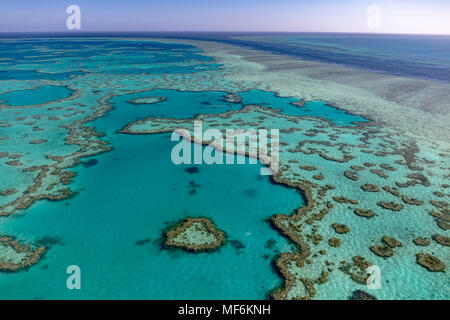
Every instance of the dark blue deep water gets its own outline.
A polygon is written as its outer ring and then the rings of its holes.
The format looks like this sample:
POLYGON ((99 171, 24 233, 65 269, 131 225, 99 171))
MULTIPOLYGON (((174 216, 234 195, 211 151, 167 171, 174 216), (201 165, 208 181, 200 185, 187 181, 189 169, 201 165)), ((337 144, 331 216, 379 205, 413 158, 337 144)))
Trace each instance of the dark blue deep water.
MULTIPOLYGON (((144 32, 122 33, 80 33, 64 33, 65 37, 70 36, 79 37, 93 36, 112 37, 116 36, 127 37, 142 37, 188 39, 215 41, 296 57, 309 60, 339 64, 351 67, 396 75, 450 82, 450 35, 444 35, 349 34, 329 33, 254 33, 232 32, 144 32)), ((59 37, 63 34, 42 34, 34 33, 25 36, 48 37, 55 36, 59 37)), ((0 34, 0 38, 11 37, 23 37, 25 34, 0 34)))

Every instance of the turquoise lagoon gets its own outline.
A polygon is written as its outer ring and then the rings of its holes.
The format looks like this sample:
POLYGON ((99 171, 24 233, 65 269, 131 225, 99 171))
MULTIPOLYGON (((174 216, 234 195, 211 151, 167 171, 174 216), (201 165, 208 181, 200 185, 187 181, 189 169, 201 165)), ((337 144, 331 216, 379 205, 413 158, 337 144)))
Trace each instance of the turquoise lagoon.
POLYGON ((295 116, 308 116, 324 118, 335 125, 342 126, 354 126, 357 124, 371 121, 359 115, 354 115, 320 101, 313 101, 305 102, 303 106, 294 105, 299 99, 288 97, 283 97, 277 96, 274 92, 270 92, 259 90, 251 90, 238 92, 242 99, 240 103, 226 102, 225 97, 229 92, 215 91, 204 91, 198 92, 180 91, 164 89, 156 89, 132 94, 117 96, 110 100, 116 106, 128 106, 126 113, 142 112, 138 108, 146 108, 152 117, 184 119, 182 118, 191 118, 199 114, 213 114, 220 113, 231 110, 239 110, 248 105, 258 105, 275 109, 279 109, 283 114, 295 116), (135 99, 146 97, 166 97, 165 101, 149 104, 142 104, 134 105, 129 102, 135 99))
POLYGON ((70 97, 74 91, 64 86, 52 86, 48 85, 46 86, 41 86, 35 89, 14 91, 8 92, 0 95, 0 104, 2 103, 7 104, 11 106, 19 106, 38 105, 62 99, 70 97))
POLYGON ((358 123, 370 122, 370 120, 358 115, 351 114, 344 110, 328 105, 321 101, 306 101, 302 107, 293 104, 299 101, 298 99, 287 97, 280 97, 275 94, 276 93, 259 90, 249 90, 249 91, 238 93, 242 98, 242 103, 246 105, 250 104, 254 104, 269 107, 276 109, 280 109, 283 114, 294 116, 308 116, 325 118, 325 119, 338 126, 354 126, 358 123))
POLYGON ((278 212, 288 213, 302 205, 303 199, 299 193, 271 183, 267 177, 261 178, 258 165, 215 166, 199 165, 199 173, 191 174, 184 170, 190 166, 177 166, 171 163, 170 155, 173 144, 168 135, 146 136, 115 135, 110 138, 115 150, 96 157, 98 164, 88 168, 79 165, 73 188, 80 193, 71 200, 55 202, 42 201, 27 210, 25 215, 15 216, 1 226, 2 232, 15 235, 21 239, 38 240, 47 238, 50 248, 44 258, 35 266, 26 271, 15 274, 0 274, 0 299, 23 298, 28 299, 71 298, 184 299, 263 299, 268 291, 281 284, 281 280, 271 267, 270 259, 278 252, 291 250, 288 242, 269 226, 265 219, 278 212), (228 244, 213 253, 190 254, 183 251, 162 249, 161 236, 168 224, 189 216, 203 216, 211 218, 228 236, 228 244), (65 269, 72 264, 79 265, 82 271, 82 291, 67 291, 65 269), (265 248, 265 244, 272 239, 277 243, 271 248, 265 248), (197 185, 196 194, 192 194, 191 180, 197 185), (135 243, 146 239, 150 242, 141 245, 135 243))

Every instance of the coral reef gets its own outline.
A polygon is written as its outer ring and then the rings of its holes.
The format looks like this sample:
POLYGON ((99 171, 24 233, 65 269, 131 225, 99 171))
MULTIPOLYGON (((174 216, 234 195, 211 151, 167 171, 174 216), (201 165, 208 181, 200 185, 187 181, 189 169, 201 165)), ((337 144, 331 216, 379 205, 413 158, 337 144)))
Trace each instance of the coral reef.
MULTIPOLYGON (((305 266, 305 262, 299 254, 293 253, 283 253, 274 259, 274 265, 279 274, 283 278, 284 282, 282 287, 273 291, 270 295, 270 298, 277 300, 286 300, 290 291, 297 285, 297 280, 293 273, 292 273, 289 268, 292 263, 298 268, 302 268, 305 266)), ((320 277, 315 281, 311 279, 305 278, 300 278, 299 282, 304 286, 304 290, 307 295, 301 296, 294 296, 290 299, 300 300, 311 299, 316 295, 316 290, 313 282, 321 283, 325 283, 327 274, 321 273, 320 277)))
POLYGON ((349 299, 354 300, 376 300, 378 299, 374 296, 364 291, 360 290, 355 290, 352 294, 351 298, 349 299))
POLYGON ((25 269, 37 263, 46 251, 46 247, 40 247, 34 248, 28 245, 19 242, 11 237, 7 236, 0 236, 0 271, 7 272, 17 272, 25 269))
MULTIPOLYGON (((227 128, 233 123, 246 124, 252 121, 251 126, 269 128, 274 126, 284 128, 279 133, 299 133, 295 135, 280 135, 280 168, 271 178, 274 183, 301 190, 307 203, 291 215, 275 214, 270 219, 271 225, 295 244, 298 250, 297 258, 301 259, 304 265, 319 264, 317 254, 311 255, 311 246, 320 246, 324 237, 317 232, 324 217, 332 212, 337 212, 333 208, 340 210, 351 209, 356 215, 370 219, 376 215, 374 208, 377 205, 385 209, 396 211, 402 210, 405 206, 390 199, 394 196, 408 205, 419 206, 419 200, 412 198, 409 192, 400 192, 394 187, 384 186, 386 200, 382 201, 374 196, 382 189, 374 183, 369 183, 363 173, 365 167, 376 167, 377 158, 365 162, 364 167, 351 164, 351 170, 337 168, 332 164, 334 170, 328 170, 323 160, 338 164, 346 163, 355 158, 353 150, 358 146, 331 142, 320 139, 321 131, 317 130, 318 124, 314 124, 314 130, 308 129, 308 119, 283 115, 278 111, 254 105, 249 105, 238 111, 229 111, 221 114, 211 115, 204 114, 188 120, 156 118, 149 118, 126 125, 120 132, 130 134, 150 134, 164 132, 182 128, 188 131, 183 137, 194 142, 198 142, 191 133, 193 120, 201 120, 204 127, 227 128), (334 185, 321 183, 322 175, 328 179, 329 173, 343 175, 352 180, 365 180, 360 188, 368 193, 367 198, 363 197, 355 199, 348 198, 353 187, 347 187, 348 182, 339 183, 338 189, 341 195, 331 191, 337 189, 334 185), (304 133, 309 133, 302 136, 298 129, 300 122, 304 133), (360 203, 367 207, 353 208, 360 203), (320 165, 308 165, 319 161, 320 165), (320 169, 320 174, 311 173, 320 169), (308 160, 309 157, 314 158, 316 162, 308 160), (332 205, 334 200, 339 205, 332 205)), ((372 169, 373 178, 377 183, 383 179, 393 184, 393 179, 383 171, 395 172, 395 178, 401 172, 416 185, 426 181, 421 175, 408 173, 414 162, 410 148, 407 154, 404 150, 392 148, 390 152, 375 152, 374 157, 383 157, 384 162, 393 155, 398 158, 407 156, 408 161, 404 160, 395 161, 399 169, 386 163, 380 165, 380 169, 372 169)), ((383 245, 374 245, 371 252, 387 257, 392 256, 401 244, 393 237, 383 237, 383 245)), ((371 263, 355 257, 350 274, 355 281, 363 284, 367 276, 363 269, 371 263)), ((297 276, 295 284, 287 285, 285 279, 286 297, 293 299, 299 287, 310 287, 312 282, 303 277, 297 276)), ((368 131, 360 139, 363 143, 360 150, 370 151, 369 137, 378 137, 378 132, 371 133, 367 126, 363 129, 368 131)), ((348 226, 335 223, 333 229, 342 234, 351 230, 348 226)), ((220 144, 212 144, 216 149, 227 151, 227 146, 220 144)), ((358 127, 349 130, 349 136, 358 136, 358 127)), ((382 138, 389 141, 384 148, 396 143, 386 135, 382 138)), ((337 137, 341 134, 341 129, 332 126, 337 137)), ((260 158, 265 165, 270 166, 270 159, 260 158)), ((339 241, 329 239, 328 244, 333 247, 339 241)), ((327 254, 321 247, 317 252, 321 255, 327 254)), ((434 202, 433 207, 445 205, 434 202)), ((309 293, 299 298, 310 298, 309 293)), ((202 141, 204 145, 210 141, 202 141)))
POLYGON ((394 255, 394 251, 391 247, 387 246, 371 246, 370 249, 372 252, 381 257, 391 257, 394 255))
POLYGON ((340 243, 340 239, 336 238, 330 238, 329 241, 328 240, 330 246, 335 247, 339 247, 340 243))
POLYGON ((333 229, 334 229, 336 233, 340 234, 344 234, 349 232, 350 230, 351 229, 347 226, 343 224, 334 223, 331 225, 333 229))
POLYGON ((238 96, 240 95, 235 93, 231 93, 226 95, 225 94, 225 98, 226 102, 235 103, 240 103, 242 100, 241 96, 238 96))
POLYGON ((432 235, 432 239, 438 243, 444 246, 450 246, 450 237, 447 237, 442 235, 434 234, 436 235, 432 235))
POLYGON ((128 103, 136 105, 147 104, 154 104, 156 103, 165 101, 167 99, 166 97, 150 96, 151 97, 146 97, 138 98, 127 101, 128 103))
POLYGON ((379 192, 380 190, 377 185, 371 184, 365 184, 361 186, 362 189, 369 192, 379 192))
POLYGON ((414 245, 421 246, 426 246, 430 245, 431 241, 427 239, 420 237, 415 239, 412 241, 416 244, 414 245))
POLYGON ((166 238, 165 243, 166 246, 181 248, 190 251, 195 252, 208 251, 216 249, 223 245, 225 242, 225 233, 217 228, 211 220, 207 218, 186 218, 184 221, 174 226, 169 231, 164 234, 166 238))
POLYGON ((383 236, 382 239, 383 242, 388 246, 392 248, 401 247, 404 245, 399 241, 392 237, 387 236, 383 236))
POLYGON ((377 205, 385 209, 391 210, 394 211, 399 211, 403 209, 403 206, 400 204, 393 202, 387 202, 379 201, 381 202, 377 202, 377 205))
POLYGON ((354 210, 354 213, 359 216, 367 218, 373 218, 371 217, 375 216, 375 212, 369 209, 366 209, 358 208, 354 210))
POLYGON ((416 253, 417 263, 419 264, 427 269, 432 272, 442 272, 444 271, 446 267, 444 263, 436 257, 429 254, 423 253, 418 253, 417 255, 416 253))
POLYGON ((393 249, 397 247, 402 247, 403 245, 401 242, 392 237, 387 236, 383 236, 382 239, 382 243, 383 241, 384 245, 375 246, 371 246, 370 249, 373 253, 381 257, 387 258, 393 256, 395 252, 393 249))
MULTIPOLYGON (((280 168, 271 178, 272 182, 297 190, 304 195, 305 205, 289 215, 277 214, 270 218, 271 225, 294 244, 298 252, 279 256, 276 266, 284 278, 284 288, 273 295, 282 299, 313 298, 322 283, 333 280, 322 268, 329 228, 330 219, 340 219, 339 215, 349 213, 353 220, 347 222, 357 240, 360 235, 359 224, 371 224, 375 233, 380 223, 391 223, 390 217, 404 217, 404 221, 413 220, 418 216, 417 212, 430 212, 431 218, 443 230, 449 230, 449 213, 444 190, 448 185, 442 183, 442 174, 448 166, 444 160, 448 152, 433 141, 428 142, 393 126, 384 125, 390 118, 371 122, 340 125, 326 118, 309 116, 289 116, 276 109, 249 104, 240 110, 218 114, 199 114, 194 119, 203 121, 205 128, 218 128, 221 132, 230 127, 280 128, 280 168), (388 215, 381 209, 377 210, 377 202, 381 208, 398 211, 405 207, 401 215, 388 215), (306 265, 309 278, 295 270, 306 265), (370 218, 375 215, 377 211, 377 218, 368 221, 354 217, 352 212, 361 217, 370 218), (320 273, 309 275, 311 269, 320 273), (420 194, 420 200, 412 197, 420 194), (396 196, 396 202, 389 202, 396 196)), ((283 96, 303 91, 282 88, 274 90, 272 86, 284 81, 270 81, 275 72, 265 73, 263 78, 258 72, 243 72, 240 64, 232 65, 228 64, 213 72, 199 72, 195 79, 184 74, 150 76, 102 74, 100 84, 93 76, 78 77, 73 81, 74 93, 68 98, 40 105, 34 115, 20 116, 18 112, 0 123, 2 131, 1 143, 12 141, 17 120, 19 125, 28 126, 31 136, 23 142, 29 147, 30 140, 43 142, 31 148, 42 151, 41 161, 31 162, 23 149, 17 152, 5 144, 1 146, 0 159, 9 170, 31 177, 31 181, 26 186, 4 185, 0 193, 0 215, 8 215, 21 211, 40 199, 58 200, 74 195, 68 187, 75 173, 67 170, 81 163, 81 159, 110 150, 101 134, 85 125, 104 115, 114 106, 110 99, 122 94, 137 93, 160 87, 199 92, 213 90, 230 93, 220 98, 230 103, 241 103, 245 90, 256 89, 271 90, 283 96), (58 129, 65 130, 64 142, 56 147, 53 137, 46 135, 58 129), (47 147, 63 150, 57 153, 48 152, 47 147), (254 81, 248 79, 256 75, 260 76, 254 81), (17 157, 16 153, 22 153, 24 157, 17 157)), ((192 130, 192 119, 147 118, 126 125, 120 132, 130 134, 148 134, 172 131, 179 128, 192 130)), ((185 243, 197 246, 214 243, 219 237, 201 222, 193 223, 189 226, 179 225, 174 229, 180 231, 173 240, 179 244, 185 243)), ((304 110, 306 100, 324 96, 334 105, 354 104, 364 106, 373 102, 372 98, 342 100, 343 93, 329 95, 330 89, 317 91, 321 86, 314 87, 314 93, 305 85, 306 98, 295 96, 297 110, 304 110)), ((350 273, 355 281, 364 282, 363 269, 371 263, 356 255, 350 264, 350 273)), ((340 238, 330 238, 327 243, 333 248, 327 256, 332 261, 347 247, 347 241, 340 245, 340 238)), ((164 101, 156 94, 148 93, 146 97, 127 101, 133 104, 149 104, 164 101)), ((395 238, 382 237, 381 252, 389 252, 400 245, 395 238)), ((187 192, 195 194, 199 186, 194 180, 187 187, 187 192)), ((258 158, 267 166, 271 165, 269 156, 258 154, 258 158)), ((384 109, 372 107, 364 114, 369 117, 384 109)), ((336 232, 348 232, 350 228, 336 223, 336 232)), ((298 83, 299 87, 304 83, 289 77, 286 82, 289 86, 298 83)), ((237 250, 246 245, 236 240, 229 241, 237 250)), ((215 149, 236 152, 223 145, 214 144, 215 149)), ((387 102, 389 118, 396 104, 387 102)), ((434 241, 447 243, 447 238, 433 237, 434 241)), ((1 110, 13 110, 11 106, 0 105, 1 110)), ((360 253, 356 244, 350 256, 360 253)), ((405 121, 396 121, 400 129, 405 121)), ((190 141, 195 141, 195 137, 188 133, 190 141)), ((141 244, 148 243, 147 239, 137 242, 141 244)), ((23 106, 33 111, 34 106, 23 106)), ((372 234, 363 234, 371 240, 372 234)), ((394 258, 385 263, 395 263, 394 258)), ((185 172, 196 173, 188 168, 185 172)))
POLYGON ((351 262, 341 261, 339 268, 340 270, 351 277, 351 279, 357 283, 366 285, 369 275, 366 271, 368 267, 372 265, 372 263, 368 261, 362 256, 354 256, 351 262))

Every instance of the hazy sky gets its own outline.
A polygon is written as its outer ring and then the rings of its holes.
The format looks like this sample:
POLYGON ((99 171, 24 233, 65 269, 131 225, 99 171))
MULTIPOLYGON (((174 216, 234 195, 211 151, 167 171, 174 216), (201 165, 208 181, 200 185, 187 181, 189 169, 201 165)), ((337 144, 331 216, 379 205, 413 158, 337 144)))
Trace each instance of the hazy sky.
POLYGON ((450 34, 450 0, 306 0, 157 0, 0 0, 0 32, 13 31, 66 31, 66 8, 73 3, 81 8, 81 31, 131 31, 135 30, 150 31, 293 31, 414 33, 450 34), (371 5, 376 5, 380 10, 379 29, 368 28, 367 23, 369 16, 366 9, 371 5))

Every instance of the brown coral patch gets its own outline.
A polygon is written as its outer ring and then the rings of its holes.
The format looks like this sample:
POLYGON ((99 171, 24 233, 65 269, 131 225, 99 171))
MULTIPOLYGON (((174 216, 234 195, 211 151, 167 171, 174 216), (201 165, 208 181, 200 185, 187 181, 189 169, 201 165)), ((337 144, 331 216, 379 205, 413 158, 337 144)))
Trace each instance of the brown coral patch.
POLYGON ((196 252, 207 251, 216 249, 221 246, 225 243, 225 233, 217 228, 211 220, 206 218, 186 218, 183 222, 173 227, 165 234, 166 240, 164 244, 167 246, 176 247, 184 249, 188 251, 196 252), (186 243, 176 240, 177 237, 191 227, 198 223, 210 234, 214 235, 215 239, 212 243, 200 244, 186 243))
POLYGON ((431 241, 427 239, 420 237, 413 240, 413 241, 415 245, 420 246, 426 246, 430 245, 431 241))
POLYGON ((344 172, 344 176, 354 181, 358 181, 359 179, 359 178, 356 173, 355 171, 347 170, 344 172))
POLYGON ((317 169, 317 167, 313 166, 299 166, 300 169, 308 171, 313 171, 317 169))
POLYGON ((438 219, 446 221, 446 222, 450 222, 450 217, 449 210, 445 210, 445 209, 438 212, 436 211, 429 211, 429 214, 434 217, 438 219))
POLYGON ((382 239, 383 242, 388 246, 392 248, 401 247, 402 247, 402 243, 394 238, 392 237, 387 236, 383 236, 382 239))
POLYGON ((410 198, 404 195, 402 197, 402 201, 405 203, 412 205, 422 205, 425 203, 422 201, 414 198, 410 198))
POLYGON ((47 140, 45 139, 38 139, 30 141, 30 144, 41 144, 47 142, 47 140))
POLYGON ((442 197, 446 196, 441 192, 437 191, 436 190, 433 194, 437 196, 442 198, 442 197))
POLYGON ((330 226, 335 230, 336 233, 340 234, 344 234, 349 232, 350 230, 351 229, 347 226, 343 224, 334 223, 330 226))
POLYGON ((417 181, 423 185, 428 187, 428 186, 432 185, 431 184, 428 179, 425 175, 419 172, 415 172, 407 175, 407 177, 413 180, 417 181))
POLYGON ((385 170, 390 171, 396 171, 397 169, 388 164, 382 164, 379 166, 385 170))
POLYGON ((370 192, 378 192, 380 191, 379 187, 373 184, 365 184, 360 187, 365 191, 370 192))
POLYGON ((375 212, 369 209, 366 209, 358 208, 354 210, 354 213, 358 215, 359 216, 367 218, 373 218, 371 217, 375 216, 375 212))
POLYGON ((318 175, 314 175, 313 178, 313 179, 318 180, 322 180, 326 177, 322 174, 316 174, 318 175))
POLYGON ((375 164, 367 162, 366 163, 365 161, 364 166, 368 167, 372 167, 377 166, 375 164))
POLYGON ((9 189, 1 191, 0 190, 0 195, 2 196, 6 196, 11 195, 18 192, 16 189, 9 189))
POLYGON ((20 253, 25 253, 25 256, 18 262, 13 262, 0 260, 0 271, 7 272, 17 272, 21 270, 25 269, 37 263, 41 257, 45 252, 46 248, 44 247, 32 248, 29 246, 21 243, 8 236, 0 236, 0 245, 12 248, 15 252, 20 253))
POLYGON ((377 202, 377 205, 385 209, 391 210, 394 211, 399 211, 403 209, 403 206, 394 202, 385 202, 379 201, 381 202, 377 202))
POLYGON ((430 200, 430 203, 434 206, 441 209, 447 208, 449 205, 446 201, 442 201, 430 200))
POLYGON ((316 291, 313 280, 306 278, 301 278, 300 280, 303 284, 308 293, 309 297, 303 297, 299 298, 301 299, 308 298, 306 299, 312 298, 316 295, 316 291))
POLYGON ((364 291, 360 290, 355 290, 352 295, 351 300, 376 300, 378 299, 374 296, 364 291))
POLYGON ((384 186, 383 189, 384 190, 393 195, 397 197, 400 197, 400 193, 395 189, 397 188, 392 188, 388 186, 384 186))
POLYGON ((354 200, 346 198, 347 197, 341 197, 335 196, 334 195, 333 200, 339 203, 346 203, 355 204, 353 205, 359 204, 359 201, 358 200, 354 200))
POLYGON ((450 237, 448 237, 441 235, 436 234, 432 236, 432 239, 438 243, 444 246, 450 246, 450 237))
POLYGON ((336 238, 330 238, 328 242, 330 246, 335 247, 339 247, 340 245, 340 239, 336 238))
POLYGON ((442 229, 443 230, 449 230, 450 228, 450 224, 444 221, 438 221, 437 223, 438 227, 442 229))
POLYGON ((352 262, 341 261, 341 265, 339 267, 340 270, 351 277, 352 280, 360 284, 366 284, 368 279, 369 275, 366 271, 368 267, 372 265, 372 263, 368 261, 362 256, 355 256, 352 258, 352 262))
POLYGON ((382 178, 386 178, 385 179, 389 178, 389 174, 388 176, 383 170, 377 169, 374 169, 370 170, 370 172, 377 175, 382 178))
POLYGON ((226 102, 233 103, 240 103, 242 100, 241 96, 235 93, 229 93, 231 94, 226 94, 225 97, 226 102))
POLYGON ((310 240, 316 245, 320 244, 320 243, 323 239, 323 237, 319 234, 307 234, 306 237, 310 240))
POLYGON ((325 284, 328 280, 328 272, 326 271, 322 271, 320 276, 315 280, 315 283, 320 284, 325 284))
POLYGON ((286 300, 288 292, 296 285, 296 279, 294 275, 289 271, 289 264, 292 262, 296 264, 298 268, 303 268, 305 263, 300 254, 287 252, 281 254, 274 259, 273 263, 276 269, 279 273, 283 280, 283 285, 281 288, 274 290, 270 296, 272 299, 279 300, 286 300))
POLYGON ((12 160, 5 163, 8 165, 18 167, 24 165, 18 160, 12 160))
POLYGON ((441 260, 436 257, 429 254, 422 253, 418 253, 417 255, 416 253, 416 262, 431 272, 441 272, 445 271, 446 266, 445 265, 441 260))
POLYGON ((395 253, 393 249, 397 247, 401 247, 402 243, 394 238, 392 237, 387 236, 383 236, 382 239, 382 243, 383 241, 384 245, 372 246, 370 248, 371 251, 375 254, 381 257, 387 258, 392 257, 395 253))
POLYGON ((166 99, 168 98, 161 96, 149 96, 151 97, 146 97, 138 98, 131 100, 130 100, 126 102, 135 105, 150 104, 154 104, 168 100, 166 99))
POLYGON ((395 182, 396 185, 401 188, 406 188, 411 186, 415 186, 415 185, 420 183, 416 180, 408 180, 405 182, 395 182))
POLYGON ((394 255, 394 251, 391 247, 387 246, 371 246, 370 249, 372 252, 381 257, 386 257, 384 258, 391 257, 394 255))

